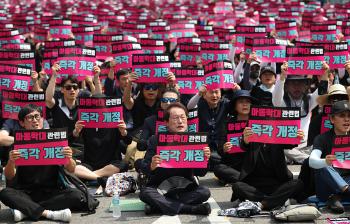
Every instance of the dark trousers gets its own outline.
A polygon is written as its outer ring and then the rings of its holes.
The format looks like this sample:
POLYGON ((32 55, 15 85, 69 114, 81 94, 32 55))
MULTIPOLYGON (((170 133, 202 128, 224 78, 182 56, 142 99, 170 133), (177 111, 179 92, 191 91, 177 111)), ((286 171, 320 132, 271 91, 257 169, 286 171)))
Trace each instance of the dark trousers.
POLYGON ((291 180, 278 186, 271 186, 270 190, 263 191, 260 189, 255 188, 255 187, 243 182, 237 182, 232 185, 232 188, 234 196, 242 201, 247 199, 251 201, 259 202, 264 201, 264 209, 269 210, 283 205, 287 199, 292 198, 298 199, 298 198, 301 193, 303 189, 303 185, 302 181, 298 180, 291 180))
POLYGON ((227 183, 234 183, 238 181, 240 174, 240 172, 233 168, 225 164, 219 164, 214 167, 214 172, 215 176, 219 178, 221 180, 227 183))
POLYGON ((165 196, 159 193, 155 187, 145 187, 141 189, 140 194, 140 199, 147 204, 156 209, 161 210, 162 214, 169 215, 174 215, 179 214, 183 204, 192 205, 201 204, 206 201, 207 201, 210 196, 210 192, 208 188, 203 186, 199 186, 192 191, 184 192, 179 194, 175 197, 165 196))
POLYGON ((81 210, 84 203, 84 196, 79 190, 75 189, 65 189, 61 190, 55 189, 45 190, 31 191, 19 190, 12 188, 7 187, 0 191, 0 200, 7 206, 13 209, 16 209, 20 211, 25 215, 31 219, 37 221, 41 217, 44 210, 60 210, 68 208, 74 210, 81 210))

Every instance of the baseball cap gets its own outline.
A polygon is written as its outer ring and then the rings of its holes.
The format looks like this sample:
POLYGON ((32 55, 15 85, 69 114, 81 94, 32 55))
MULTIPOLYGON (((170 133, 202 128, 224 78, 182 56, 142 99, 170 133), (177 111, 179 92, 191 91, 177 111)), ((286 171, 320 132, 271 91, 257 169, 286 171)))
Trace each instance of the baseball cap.
POLYGON ((342 101, 338 101, 333 104, 331 113, 332 115, 341 113, 345 111, 350 111, 350 105, 349 101, 344 100, 342 101))

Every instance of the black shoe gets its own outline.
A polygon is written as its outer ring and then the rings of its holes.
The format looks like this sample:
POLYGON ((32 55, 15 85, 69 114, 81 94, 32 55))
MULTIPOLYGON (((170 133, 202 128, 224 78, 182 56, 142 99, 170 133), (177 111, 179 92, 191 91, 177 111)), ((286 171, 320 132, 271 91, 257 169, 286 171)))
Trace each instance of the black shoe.
POLYGON ((333 212, 339 214, 344 213, 345 210, 339 199, 340 198, 335 195, 334 195, 330 197, 327 202, 327 207, 333 212))
POLYGON ((191 214, 192 212, 192 214, 205 215, 209 215, 211 212, 211 208, 209 203, 202 203, 204 204, 195 205, 193 206, 191 214))
POLYGON ((156 208, 149 206, 151 205, 145 204, 145 206, 144 211, 146 215, 156 214, 159 213, 159 210, 155 209, 156 208))

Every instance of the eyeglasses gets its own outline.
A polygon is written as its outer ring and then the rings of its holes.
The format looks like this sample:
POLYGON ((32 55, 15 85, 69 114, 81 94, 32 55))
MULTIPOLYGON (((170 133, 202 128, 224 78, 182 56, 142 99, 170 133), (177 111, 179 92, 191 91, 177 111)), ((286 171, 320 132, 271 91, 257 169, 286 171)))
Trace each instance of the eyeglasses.
POLYGON ((172 103, 177 102, 177 99, 175 98, 171 98, 163 97, 165 98, 161 98, 160 101, 163 103, 172 103))
POLYGON ((144 88, 146 90, 157 90, 159 88, 158 85, 150 84, 149 85, 145 85, 144 88))
POLYGON ((43 117, 39 114, 35 114, 33 115, 29 115, 25 116, 25 118, 27 121, 31 121, 31 122, 35 120, 33 119, 38 120, 39 120, 43 117))
POLYGON ((72 89, 72 87, 75 91, 76 90, 78 89, 78 85, 76 84, 72 84, 70 85, 65 85, 64 88, 68 91, 72 89))

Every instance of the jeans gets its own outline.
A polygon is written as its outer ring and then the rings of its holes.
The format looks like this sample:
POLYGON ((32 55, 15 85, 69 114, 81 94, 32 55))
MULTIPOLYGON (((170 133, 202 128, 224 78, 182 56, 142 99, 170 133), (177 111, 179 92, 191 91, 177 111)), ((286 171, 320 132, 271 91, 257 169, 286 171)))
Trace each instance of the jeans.
MULTIPOLYGON (((330 196, 335 194, 339 194, 343 193, 342 190, 345 186, 349 185, 350 181, 350 176, 347 176, 343 177, 331 166, 327 166, 327 167, 315 170, 315 178, 316 192, 316 196, 323 201, 327 201, 330 196)), ((346 194, 344 196, 350 198, 350 194, 346 194)))

